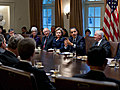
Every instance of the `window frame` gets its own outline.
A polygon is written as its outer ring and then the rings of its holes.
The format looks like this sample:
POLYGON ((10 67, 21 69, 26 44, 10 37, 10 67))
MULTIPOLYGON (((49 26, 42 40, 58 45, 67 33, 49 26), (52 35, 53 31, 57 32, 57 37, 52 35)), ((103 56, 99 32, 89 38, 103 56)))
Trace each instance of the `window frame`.
MULTIPOLYGON (((85 30, 89 28, 88 25, 88 17, 89 19, 88 12, 88 8, 91 7, 101 7, 101 13, 100 24, 100 28, 103 28, 104 14, 105 11, 104 6, 104 0, 98 1, 91 1, 85 0, 84 3, 83 7, 84 5, 84 30, 83 28, 84 32, 83 30, 84 33, 83 33, 85 37, 85 30)), ((95 26, 94 27, 90 27, 94 29, 93 33, 94 32, 95 34, 95 26)), ((95 12, 94 14, 94 19, 95 17, 95 12)), ((95 25, 95 21, 94 24, 95 25)), ((97 18, 97 17, 96 16, 96 18, 97 18)), ((96 26, 96 28, 97 28, 97 27, 96 26)), ((98 26, 98 28, 99 28, 99 27, 98 26)))
MULTIPOLYGON (((46 26, 47 29, 49 25, 50 26, 54 26, 55 24, 55 0, 53 3, 53 0, 51 4, 47 4, 46 2, 46 4, 42 4, 42 13, 44 9, 51 9, 52 10, 51 13, 51 25, 48 24, 48 14, 47 16, 47 17, 44 17, 43 15, 42 19, 45 18, 47 18, 47 23, 45 26, 44 24, 43 22, 43 27, 46 26)), ((51 30, 50 27, 49 29, 51 30)), ((48 11, 46 12, 48 13, 48 11)))

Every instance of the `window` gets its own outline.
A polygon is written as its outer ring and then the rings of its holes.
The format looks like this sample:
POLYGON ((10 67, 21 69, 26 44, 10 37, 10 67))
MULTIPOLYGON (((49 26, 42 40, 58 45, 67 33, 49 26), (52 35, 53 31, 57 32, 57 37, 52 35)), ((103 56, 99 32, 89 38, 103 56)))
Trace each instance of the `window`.
POLYGON ((85 26, 84 26, 86 31, 86 29, 90 29, 91 33, 91 37, 92 35, 93 37, 96 30, 100 30, 103 26, 102 24, 104 17, 104 0, 86 0, 85 3, 84 7, 85 5, 85 10, 84 8, 85 12, 84 10, 85 14, 85 19, 84 17, 85 22, 85 26))
POLYGON ((43 0, 43 11, 42 9, 43 15, 43 28, 49 28, 47 29, 51 30, 51 26, 55 25, 55 0, 43 0))

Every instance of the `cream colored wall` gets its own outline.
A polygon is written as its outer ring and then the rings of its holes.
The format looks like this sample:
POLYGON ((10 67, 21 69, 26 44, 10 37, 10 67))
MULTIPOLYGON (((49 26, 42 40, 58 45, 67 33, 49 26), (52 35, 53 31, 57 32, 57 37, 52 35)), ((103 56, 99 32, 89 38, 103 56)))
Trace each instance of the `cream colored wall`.
POLYGON ((14 0, 15 2, 15 24, 14 29, 15 27, 16 32, 21 32, 21 27, 26 26, 27 26, 28 31, 30 27, 29 28, 30 24, 30 20, 29 7, 29 0, 14 0))
MULTIPOLYGON (((67 19, 66 15, 64 13, 64 29, 65 27, 68 31, 69 33, 69 20, 71 19, 67 19)), ((63 7, 63 12, 66 5, 70 5, 70 0, 62 0, 63 2, 62 1, 63 7)))
MULTIPOLYGON (((10 6, 10 14, 9 12, 10 18, 10 28, 13 28, 14 29, 16 33, 21 33, 21 27, 26 26, 28 29, 29 31, 30 25, 30 20, 29 16, 30 18, 29 13, 29 0, 0 0, 0 5, 10 6)), ((6 30, 8 30, 7 26, 6 28, 5 26, 6 30)), ((9 28, 9 25, 8 26, 9 28)))
MULTIPOLYGON (((3 23, 5 20, 5 23, 3 27, 5 28, 3 29, 9 29, 10 27, 10 21, 9 23, 10 19, 10 13, 9 12, 10 6, 1 6, 0 4, 0 14, 4 15, 3 16, 3 23)), ((1 20, 0 22, 2 22, 1 20)))

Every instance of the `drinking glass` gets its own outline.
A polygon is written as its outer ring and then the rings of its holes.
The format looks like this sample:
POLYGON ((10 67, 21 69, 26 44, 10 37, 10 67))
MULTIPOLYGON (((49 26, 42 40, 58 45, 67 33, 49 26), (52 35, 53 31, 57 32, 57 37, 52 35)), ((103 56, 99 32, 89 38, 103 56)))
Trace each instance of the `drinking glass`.
POLYGON ((76 51, 73 51, 73 59, 77 59, 76 51))
POLYGON ((88 72, 85 70, 80 70, 80 74, 86 74, 88 72))
POLYGON ((38 68, 42 67, 42 62, 35 60, 34 65, 34 66, 38 68))
POLYGON ((119 67, 119 59, 115 59, 115 67, 113 68, 118 69, 119 67))
POLYGON ((54 73, 56 77, 57 75, 58 74, 60 69, 60 65, 55 65, 55 68, 54 73))

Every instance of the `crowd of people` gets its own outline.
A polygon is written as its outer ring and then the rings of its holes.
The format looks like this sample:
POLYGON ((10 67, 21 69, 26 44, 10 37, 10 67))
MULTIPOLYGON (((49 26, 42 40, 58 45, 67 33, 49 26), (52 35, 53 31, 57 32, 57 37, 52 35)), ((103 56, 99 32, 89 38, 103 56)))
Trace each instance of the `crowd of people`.
POLYGON ((98 72, 101 70, 101 71, 105 69, 106 63, 107 63, 106 58, 111 56, 110 45, 110 44, 107 40, 103 39, 104 34, 103 31, 99 30, 96 31, 94 36, 96 41, 92 46, 92 48, 86 54, 85 38, 90 36, 91 33, 90 30, 86 30, 85 33, 86 33, 86 37, 83 37, 78 34, 79 33, 77 29, 75 28, 70 28, 69 33, 70 31, 70 37, 68 37, 68 33, 67 30, 60 27, 53 28, 52 30, 47 29, 49 28, 44 28, 42 32, 44 36, 42 37, 42 41, 38 35, 37 36, 38 31, 36 27, 32 27, 31 30, 30 28, 31 34, 29 38, 25 38, 21 35, 24 34, 30 34, 25 27, 21 28, 22 32, 21 34, 15 34, 14 30, 13 29, 9 29, 8 32, 9 33, 6 37, 3 33, 2 34, 3 28, 0 27, 0 62, 4 65, 16 68, 29 72, 33 73, 36 79, 37 85, 39 90, 41 89, 45 90, 45 89, 49 90, 53 90, 57 89, 55 87, 50 81, 44 70, 38 69, 32 66, 31 62, 35 52, 35 48, 39 47, 43 50, 49 51, 47 50, 51 48, 55 49, 59 49, 62 52, 76 52, 77 55, 82 55, 80 56, 87 55, 88 57, 87 64, 90 66, 91 70, 91 71, 84 75, 75 75, 74 77, 84 78, 97 80, 104 81, 111 81, 120 84, 119 81, 107 78, 102 72, 98 72), (20 56, 21 60, 16 57, 20 56), (6 43, 8 44, 7 49, 6 47, 6 43))

